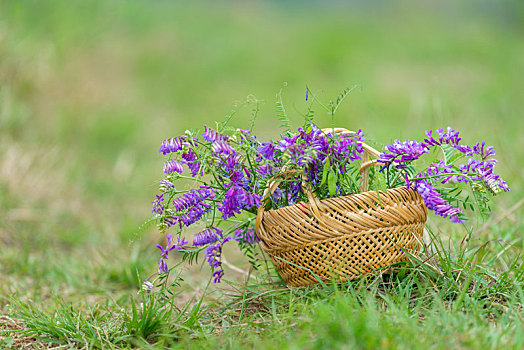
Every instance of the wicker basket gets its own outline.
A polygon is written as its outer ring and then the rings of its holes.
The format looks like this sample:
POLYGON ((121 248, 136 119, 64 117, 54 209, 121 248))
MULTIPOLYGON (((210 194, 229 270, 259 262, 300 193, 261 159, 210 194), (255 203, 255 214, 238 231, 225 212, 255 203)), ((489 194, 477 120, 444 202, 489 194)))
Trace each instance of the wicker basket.
MULTIPOLYGON (((260 206, 256 223, 256 230, 261 242, 262 249, 269 255, 284 281, 290 286, 299 287, 332 280, 340 281, 353 280, 373 271, 407 259, 406 251, 417 252, 420 246, 423 230, 427 217, 427 210, 420 195, 415 191, 404 187, 375 192, 366 192, 369 168, 377 162, 369 159, 368 155, 378 158, 379 152, 367 145, 363 145, 366 152, 366 156, 361 167, 362 183, 361 187, 362 193, 320 200, 303 185, 309 201, 273 210, 265 210, 264 205, 260 206)), ((279 185, 277 181, 270 185, 264 197, 267 201, 270 194, 279 185)), ((327 129, 337 133, 352 134, 347 129, 327 129)))

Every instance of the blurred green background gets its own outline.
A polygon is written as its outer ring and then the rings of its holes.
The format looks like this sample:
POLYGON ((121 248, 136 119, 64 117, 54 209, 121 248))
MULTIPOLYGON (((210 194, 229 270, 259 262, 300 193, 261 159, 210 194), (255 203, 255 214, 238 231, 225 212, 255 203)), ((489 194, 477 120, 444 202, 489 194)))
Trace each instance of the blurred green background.
MULTIPOLYGON (((482 140, 496 147, 499 161, 498 170, 514 190, 496 201, 501 212, 523 197, 522 182, 524 115, 524 7, 522 1, 402 1, 393 3, 385 1, 180 2, 158 1, 0 1, 0 282, 0 293, 44 298, 58 293, 63 296, 85 294, 95 297, 137 289, 136 272, 146 276, 156 270, 155 244, 161 237, 152 230, 138 234, 136 229, 150 214, 150 204, 162 172, 162 157, 156 150, 163 139, 222 120, 236 104, 251 94, 264 101, 255 130, 263 138, 278 135, 274 104, 275 95, 286 82, 283 98, 292 121, 300 125, 306 85, 324 101, 334 98, 343 87, 358 85, 340 109, 335 124, 350 129, 362 128, 373 142, 385 144, 396 138, 420 138, 425 129, 452 126, 460 130, 466 144, 482 140)), ((499 232, 483 233, 513 241, 520 239, 522 224, 515 213, 504 220, 499 232)), ((248 108, 237 113, 232 123, 241 126, 249 124, 248 108)), ((321 126, 330 125, 329 117, 318 108, 316 122, 321 126)))

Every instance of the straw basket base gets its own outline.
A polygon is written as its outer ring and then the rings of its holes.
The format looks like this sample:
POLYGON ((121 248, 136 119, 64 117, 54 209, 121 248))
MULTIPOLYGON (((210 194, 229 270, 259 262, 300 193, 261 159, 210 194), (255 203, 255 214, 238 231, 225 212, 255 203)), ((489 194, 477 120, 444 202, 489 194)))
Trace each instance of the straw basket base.
POLYGON ((299 287, 334 280, 342 282, 359 278, 369 273, 407 259, 406 252, 416 253, 419 249, 427 214, 427 210, 420 195, 412 189, 397 188, 382 192, 368 192, 323 200, 313 203, 318 208, 313 208, 311 203, 301 203, 291 206, 264 212, 257 234, 261 240, 263 250, 269 255, 284 281, 290 286, 299 287))

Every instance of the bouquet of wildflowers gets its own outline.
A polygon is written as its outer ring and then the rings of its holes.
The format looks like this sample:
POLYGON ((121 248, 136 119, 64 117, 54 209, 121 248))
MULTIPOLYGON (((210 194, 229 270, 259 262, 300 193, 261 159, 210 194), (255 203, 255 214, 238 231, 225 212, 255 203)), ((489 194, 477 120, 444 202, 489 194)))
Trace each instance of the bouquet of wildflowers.
MULTIPOLYGON (((159 184, 160 192, 152 203, 153 218, 161 232, 167 235, 167 246, 156 245, 160 249, 159 274, 170 272, 167 262, 169 253, 174 250, 184 253, 184 257, 194 257, 202 251, 212 271, 213 282, 218 284, 224 274, 221 256, 223 246, 234 241, 257 268, 256 244, 260 241, 253 227, 257 208, 266 204, 266 209, 277 208, 308 200, 302 185, 303 181, 319 199, 359 193, 361 180, 359 170, 363 160, 364 133, 360 130, 351 134, 338 134, 332 129, 321 130, 309 120, 294 133, 287 129, 278 140, 263 142, 251 130, 233 129, 225 123, 218 123, 214 129, 206 125, 200 132, 186 131, 184 135, 164 140, 158 151, 167 157, 164 166, 164 177, 159 184), (266 188, 278 179, 280 185, 262 205, 262 197, 266 188), (190 242, 180 234, 189 227, 199 229, 190 242)), ((464 210, 478 208, 484 213, 489 210, 487 203, 490 196, 510 188, 494 171, 494 149, 483 142, 469 146, 461 143, 458 131, 448 128, 427 131, 422 141, 410 140, 402 142, 398 140, 386 146, 369 174, 369 190, 375 191, 404 186, 410 187, 420 193, 428 209, 454 223, 462 223, 465 219, 464 210), (421 156, 429 157, 430 162, 421 163, 421 156)))

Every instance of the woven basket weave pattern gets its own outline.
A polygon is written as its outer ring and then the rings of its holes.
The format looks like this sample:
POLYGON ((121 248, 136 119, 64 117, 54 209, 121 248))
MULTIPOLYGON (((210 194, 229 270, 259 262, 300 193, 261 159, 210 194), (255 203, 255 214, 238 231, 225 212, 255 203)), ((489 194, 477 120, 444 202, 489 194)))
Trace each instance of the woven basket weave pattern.
POLYGON ((418 248, 427 216, 427 210, 420 195, 411 189, 398 188, 382 192, 368 192, 347 196, 322 200, 315 203, 321 213, 318 218, 313 211, 311 203, 303 203, 264 212, 258 232, 264 250, 270 257, 286 283, 291 286, 302 286, 330 280, 334 278, 339 281, 352 280, 372 271, 406 259, 405 251, 413 251, 418 248))

